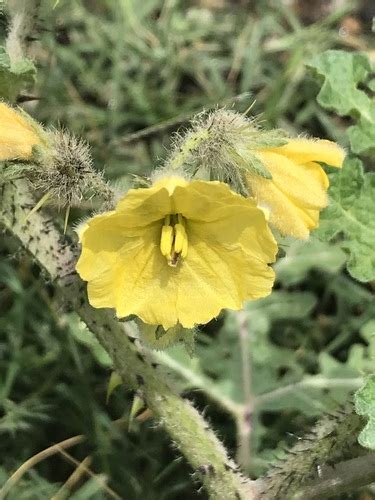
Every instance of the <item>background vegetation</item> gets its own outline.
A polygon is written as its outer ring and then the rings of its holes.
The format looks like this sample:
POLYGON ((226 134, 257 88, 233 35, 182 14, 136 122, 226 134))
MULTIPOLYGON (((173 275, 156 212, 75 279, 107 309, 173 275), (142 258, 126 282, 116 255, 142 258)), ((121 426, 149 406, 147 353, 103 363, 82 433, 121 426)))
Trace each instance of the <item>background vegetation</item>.
MULTIPOLYGON (((43 2, 37 41, 33 41, 38 70, 36 83, 18 96, 19 103, 35 98, 26 105, 35 118, 46 124, 64 126, 89 140, 97 168, 119 186, 127 187, 134 175, 146 175, 162 160, 172 132, 185 125, 192 114, 217 105, 227 105, 244 112, 255 100, 250 113, 261 113, 266 127, 280 126, 294 135, 303 133, 336 140, 348 148, 346 129, 353 122, 321 107, 316 100, 321 86, 308 63, 325 49, 340 48, 350 52, 363 51, 374 57, 371 45, 371 2, 313 2, 197 0, 72 1, 43 2)), ((157 355, 185 397, 202 410, 228 448, 253 478, 258 477, 309 429, 318 417, 338 407, 362 382, 363 375, 373 369, 375 352, 373 282, 359 283, 346 271, 347 254, 338 242, 324 243, 314 237, 307 243, 284 242, 287 256, 277 261, 277 287, 269 298, 248 304, 245 316, 226 313, 200 330, 194 358, 178 346, 157 355), (239 417, 247 407, 251 425, 242 427, 239 417), (250 341, 243 333, 248 327, 250 341)), ((59 493, 78 462, 90 455, 89 467, 95 477, 83 474, 69 495, 76 500, 108 498, 150 499, 205 498, 204 491, 197 494, 194 474, 151 418, 128 421, 133 398, 121 385, 106 399, 112 363, 75 316, 55 305, 53 285, 46 283, 42 273, 5 233, 0 239, 0 484, 27 459, 52 444, 83 433, 87 439, 75 447, 49 457, 30 470, 10 492, 8 499, 49 498, 59 493), (120 427, 112 421, 122 419, 120 427)), ((375 493, 369 489, 354 494, 353 498, 368 499, 375 493)), ((8 21, 4 13, 0 21, 5 35, 8 21)), ((82 209, 73 211, 72 220, 80 220, 82 209)))

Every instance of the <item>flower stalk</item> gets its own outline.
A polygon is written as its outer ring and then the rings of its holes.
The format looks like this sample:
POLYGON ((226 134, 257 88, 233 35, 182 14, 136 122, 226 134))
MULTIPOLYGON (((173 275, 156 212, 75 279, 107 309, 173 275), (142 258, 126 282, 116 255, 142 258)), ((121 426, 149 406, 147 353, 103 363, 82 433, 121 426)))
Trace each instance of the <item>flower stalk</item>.
POLYGON ((116 321, 110 311, 93 309, 88 303, 84 285, 75 274, 74 269, 76 258, 75 247, 68 242, 54 226, 53 220, 39 212, 33 214, 25 221, 29 206, 35 202, 25 180, 3 184, 0 188, 0 221, 21 243, 29 252, 48 277, 53 280, 62 297, 87 325, 96 336, 113 360, 114 368, 121 376, 125 384, 142 393, 146 403, 160 423, 166 429, 177 448, 184 454, 196 474, 202 481, 211 499, 249 499, 258 498, 254 483, 240 475, 234 462, 230 459, 221 443, 199 413, 191 404, 174 393, 163 380, 159 369, 151 362, 150 355, 136 346, 135 340, 126 334, 126 325, 116 321))

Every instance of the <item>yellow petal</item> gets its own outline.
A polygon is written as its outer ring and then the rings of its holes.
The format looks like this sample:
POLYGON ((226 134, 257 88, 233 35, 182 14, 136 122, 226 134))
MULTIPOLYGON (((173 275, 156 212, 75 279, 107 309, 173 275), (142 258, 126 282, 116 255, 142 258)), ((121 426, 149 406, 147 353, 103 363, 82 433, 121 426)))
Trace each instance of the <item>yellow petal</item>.
POLYGON ((265 179, 259 176, 249 175, 247 177, 250 190, 260 206, 269 210, 269 222, 283 234, 306 240, 310 231, 318 226, 319 212, 328 204, 327 190, 329 183, 328 178, 321 166, 313 161, 305 164, 298 164, 286 156, 265 150, 256 154, 265 164, 272 175, 272 179, 265 179))
POLYGON ((275 186, 273 182, 263 178, 259 178, 255 183, 251 180, 249 180, 253 194, 260 203, 270 210, 269 222, 283 234, 292 236, 301 239, 307 239, 309 235, 309 231, 313 229, 317 226, 319 215, 319 210, 314 210, 307 208, 302 208, 275 186))
MULTIPOLYGON (((326 191, 327 181, 327 177, 322 168, 317 163, 298 164, 286 157, 275 153, 267 152, 258 153, 259 157, 264 163, 272 175, 272 180, 267 180, 272 183, 289 198, 302 208, 321 209, 327 205, 327 196, 326 191)), ((258 177, 252 176, 255 183, 258 177)))
MULTIPOLYGON (((159 220, 146 225, 129 226, 129 221, 138 222, 139 213, 145 213, 139 199, 140 205, 129 203, 125 211, 123 203, 120 210, 97 216, 89 221, 82 236, 82 253, 77 265, 77 270, 83 279, 89 281, 88 290, 90 303, 95 307, 114 307, 119 317, 135 314, 147 324, 160 325, 167 329, 179 324, 187 328, 206 322, 218 315, 223 308, 240 309, 246 300, 262 297, 270 293, 275 276, 268 263, 274 261, 277 245, 266 223, 263 212, 255 207, 255 202, 236 195, 224 184, 195 181, 184 186, 180 185, 169 191, 163 186, 158 189, 171 198, 170 204, 196 216, 189 221, 182 212, 185 227, 184 234, 176 228, 181 237, 181 258, 175 267, 169 266, 160 249, 160 239, 166 213, 159 220), (206 211, 199 213, 193 204, 199 201, 201 191, 206 211), (212 205, 211 211, 209 197, 212 205)), ((150 204, 150 195, 143 194, 144 203, 150 204)), ((158 192, 151 187, 153 198, 158 192)), ((161 208, 156 205, 155 212, 161 208)))
MULTIPOLYGON (((240 309, 244 301, 269 295, 273 284, 274 274, 272 270, 265 262, 247 255, 240 244, 229 252, 218 243, 202 239, 206 233, 205 228, 196 226, 189 235, 189 250, 186 258, 181 261, 177 267, 170 267, 153 241, 152 233, 145 234, 142 245, 122 252, 116 274, 117 283, 112 283, 112 287, 122 292, 117 295, 116 309, 119 317, 135 314, 146 323, 162 325, 166 330, 178 323, 189 329, 197 324, 207 322, 217 315, 223 308, 240 309)), ((102 280, 94 289, 89 287, 89 294, 95 293, 95 303, 102 302, 103 286, 107 285, 110 293, 110 285, 102 280)), ((269 244, 274 245, 272 239, 269 244)))
POLYGON ((163 218, 168 214, 173 213, 172 200, 166 187, 158 185, 155 185, 149 188, 130 189, 122 199, 118 203, 116 207, 116 212, 126 214, 126 217, 123 217, 123 226, 129 227, 142 226, 163 218))
POLYGON ((335 143, 327 140, 320 140, 301 138, 292 139, 285 145, 278 147, 265 149, 264 151, 272 152, 286 156, 297 163, 319 162, 323 162, 331 166, 338 167, 342 167, 345 156, 345 151, 335 143))
POLYGON ((0 102, 0 161, 15 159, 19 159, 26 160, 31 158, 33 146, 40 143, 40 139, 31 125, 25 119, 22 115, 18 113, 12 108, 3 103, 0 102))

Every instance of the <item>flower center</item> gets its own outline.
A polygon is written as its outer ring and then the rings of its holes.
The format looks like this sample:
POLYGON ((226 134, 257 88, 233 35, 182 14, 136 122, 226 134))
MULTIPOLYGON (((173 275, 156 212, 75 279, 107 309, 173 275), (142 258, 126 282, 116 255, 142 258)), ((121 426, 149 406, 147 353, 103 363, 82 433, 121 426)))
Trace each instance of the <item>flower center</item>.
POLYGON ((165 217, 161 233, 160 248, 162 255, 166 257, 168 264, 173 267, 176 267, 180 257, 184 258, 187 256, 188 246, 188 239, 185 227, 185 221, 181 214, 170 214, 165 217))

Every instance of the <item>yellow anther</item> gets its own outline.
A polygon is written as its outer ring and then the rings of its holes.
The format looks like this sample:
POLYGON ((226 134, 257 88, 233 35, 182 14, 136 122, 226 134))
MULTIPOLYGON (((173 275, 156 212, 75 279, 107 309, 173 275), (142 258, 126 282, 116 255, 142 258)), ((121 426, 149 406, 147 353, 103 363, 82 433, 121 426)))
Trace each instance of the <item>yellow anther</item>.
POLYGON ((160 249, 163 256, 167 257, 171 256, 173 243, 174 235, 173 227, 168 225, 164 225, 161 232, 160 249))
POLYGON ((185 222, 181 214, 173 214, 165 217, 161 232, 160 248, 162 255, 166 257, 169 265, 173 267, 177 266, 180 257, 186 257, 188 249, 188 239, 185 227, 185 222))
POLYGON ((184 246, 184 242, 186 241, 187 243, 187 235, 184 226, 179 223, 174 226, 175 236, 174 247, 174 251, 179 254, 181 253, 184 246))
POLYGON ((182 258, 185 258, 187 256, 188 250, 188 238, 186 237, 183 242, 182 251, 181 249, 181 254, 182 258))

